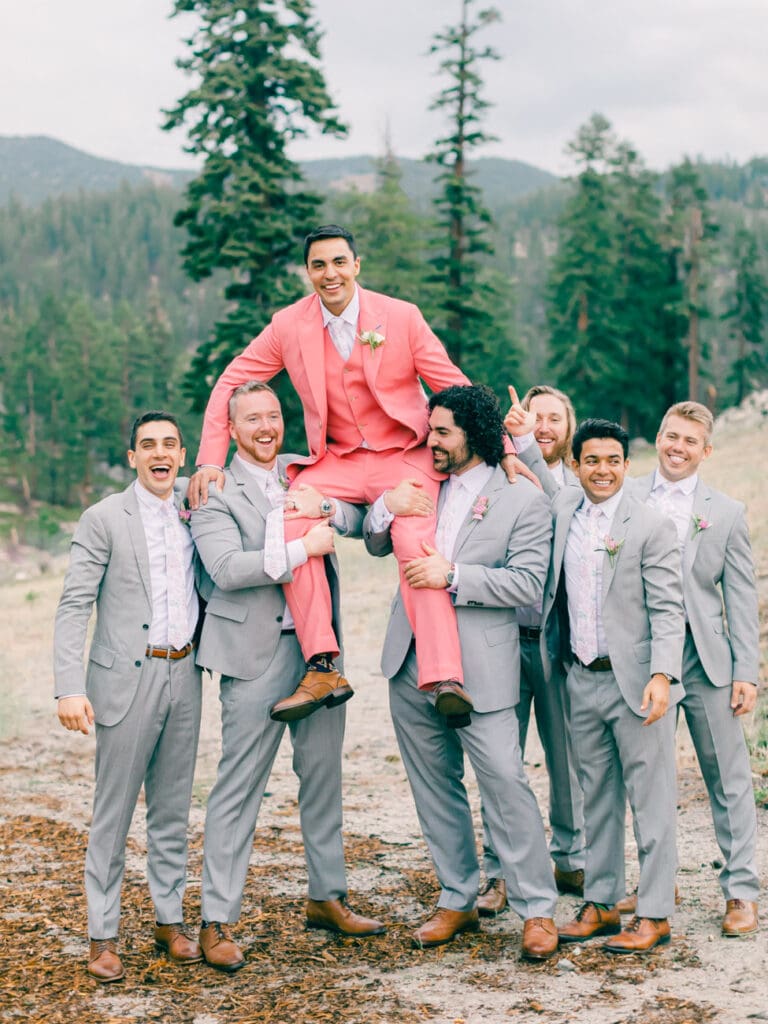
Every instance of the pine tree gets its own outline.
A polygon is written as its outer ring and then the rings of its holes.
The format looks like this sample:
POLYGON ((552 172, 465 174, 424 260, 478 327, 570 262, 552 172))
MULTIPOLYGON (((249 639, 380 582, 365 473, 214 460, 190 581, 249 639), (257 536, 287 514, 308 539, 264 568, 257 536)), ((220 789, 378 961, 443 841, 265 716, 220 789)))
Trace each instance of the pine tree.
POLYGON ((755 234, 743 226, 737 231, 734 241, 733 252, 735 267, 735 278, 729 307, 723 317, 731 325, 731 331, 737 342, 737 354, 731 370, 731 379, 736 385, 735 403, 740 404, 750 390, 765 385, 768 375, 768 354, 766 350, 765 329, 768 310, 768 285, 755 234))
MULTIPOLYGON (((176 223, 186 228, 189 237, 183 255, 186 271, 197 282, 222 267, 230 274, 225 294, 231 305, 226 319, 216 325, 214 336, 200 345, 186 381, 196 410, 203 409, 213 382, 235 354, 266 325, 275 310, 301 297, 303 286, 294 271, 303 238, 315 221, 320 201, 303 183, 300 168, 287 156, 287 145, 315 127, 323 133, 342 136, 346 130, 336 117, 319 65, 320 36, 310 0, 176 0, 173 14, 194 13, 201 24, 189 42, 191 55, 177 62, 184 71, 198 77, 198 83, 167 113, 166 130, 186 126, 189 139, 187 152, 204 158, 203 169, 186 188, 186 206, 177 214, 176 223)), ((282 389, 286 400, 293 392, 282 389)))
POLYGON ((495 139, 479 127, 489 104, 482 97, 481 63, 500 58, 491 46, 478 46, 475 36, 501 19, 498 10, 492 7, 474 11, 476 0, 462 0, 460 22, 435 34, 429 53, 444 55, 439 69, 450 81, 429 108, 447 114, 450 133, 436 140, 435 148, 427 157, 441 168, 436 180, 441 190, 435 202, 438 215, 432 281, 437 287, 433 307, 425 310, 453 361, 475 380, 493 375, 496 384, 500 373, 509 373, 516 363, 511 288, 480 261, 494 251, 489 240, 492 219, 482 200, 480 189, 472 183, 467 164, 469 154, 479 146, 495 139))

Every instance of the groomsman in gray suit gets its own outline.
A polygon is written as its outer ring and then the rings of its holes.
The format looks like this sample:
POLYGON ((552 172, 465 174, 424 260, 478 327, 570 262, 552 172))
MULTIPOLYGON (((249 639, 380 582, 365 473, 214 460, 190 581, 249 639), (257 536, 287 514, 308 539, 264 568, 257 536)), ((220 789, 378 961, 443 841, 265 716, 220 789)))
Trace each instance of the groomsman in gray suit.
POLYGON ((670 939, 669 917, 674 905, 676 792, 674 739, 675 717, 666 710, 682 698, 681 675, 684 620, 677 539, 672 522, 638 502, 623 485, 628 462, 628 434, 617 424, 603 420, 584 420, 573 437, 573 465, 585 493, 563 488, 554 502, 555 526, 552 559, 543 602, 547 657, 570 663, 567 680, 573 747, 583 794, 586 843, 584 902, 574 921, 559 929, 560 942, 578 942, 600 935, 615 935, 603 947, 613 953, 645 952, 670 939), (622 932, 616 902, 625 896, 624 821, 628 795, 641 864, 636 915, 622 932))
MULTIPOLYGON (((284 470, 290 458, 279 456, 285 430, 279 400, 269 385, 254 380, 236 389, 229 403, 230 432, 237 446, 222 490, 211 489, 207 504, 193 512, 192 533, 200 556, 214 584, 207 606, 197 660, 199 665, 221 673, 222 750, 217 779, 209 797, 205 827, 200 942, 207 963, 229 973, 243 967, 246 959, 229 926, 238 920, 259 807, 287 723, 270 718, 272 705, 292 694, 305 665, 281 585, 291 580, 294 569, 311 558, 325 558, 333 600, 335 627, 339 627, 338 576, 331 521, 343 532, 359 531, 362 514, 355 507, 330 500, 308 485, 285 492, 284 470), (284 516, 316 518, 319 522, 301 538, 285 544, 282 524, 284 516)), ((352 936, 382 934, 385 925, 353 913, 346 904, 346 882, 342 835, 341 758, 345 719, 343 704, 353 692, 324 689, 314 706, 299 705, 288 725, 294 749, 293 767, 299 779, 299 809, 309 880, 309 898, 306 905, 306 925, 352 936), (308 716, 324 706, 328 711, 308 716)))
MULTIPOLYGON (((726 903, 721 933, 729 938, 757 931, 759 882, 756 864, 757 825, 750 763, 740 718, 755 709, 759 663, 758 599, 744 506, 703 483, 698 476, 699 465, 711 454, 712 415, 704 405, 688 401, 671 406, 663 418, 656 441, 659 462, 657 470, 633 483, 633 493, 648 506, 672 518, 676 527, 681 555, 683 593, 687 619, 682 678, 685 694, 681 703, 710 798, 716 837, 725 861, 719 878, 726 903)), ((632 895, 620 904, 621 911, 633 912, 635 899, 632 895)))
MULTIPOLYGON (((441 486, 435 547, 425 546, 425 554, 404 569, 408 586, 448 590, 456 606, 466 687, 475 707, 472 714, 447 717, 436 712, 433 695, 417 688, 415 643, 399 592, 394 601, 384 645, 382 670, 390 679, 390 704, 395 730, 424 836, 430 849, 441 889, 436 911, 412 936, 417 947, 443 945, 459 933, 479 929, 477 902, 479 875, 472 818, 463 781, 465 752, 474 768, 484 806, 487 824, 514 910, 524 919, 522 954, 527 959, 546 959, 558 948, 553 913, 557 895, 546 851, 546 840, 540 813, 523 768, 516 705, 519 699, 519 646, 515 607, 533 604, 540 598, 549 556, 552 520, 546 496, 523 478, 510 486, 499 463, 503 455, 503 426, 496 398, 486 387, 451 387, 431 396, 428 440, 435 469, 450 476, 441 486)), ((364 536, 371 553, 382 555, 392 551, 388 528, 395 515, 420 514, 420 491, 408 480, 382 495, 365 519, 364 536)))
MULTIPOLYGON (((583 895, 584 869, 583 801, 575 770, 566 704, 565 675, 559 663, 554 664, 551 678, 545 678, 542 656, 541 604, 517 610, 520 641, 521 677, 517 712, 520 725, 520 745, 524 753, 532 705, 549 775, 549 817, 551 830, 550 853, 555 865, 555 882, 559 892, 583 895)), ((504 425, 512 440, 519 458, 541 478, 545 493, 552 497, 563 487, 581 488, 578 479, 566 464, 570 457, 572 439, 575 428, 575 413, 568 395, 548 385, 534 385, 519 402, 515 388, 509 388, 512 404, 505 418, 504 425)), ((486 882, 478 897, 478 909, 481 916, 494 916, 504 910, 507 904, 506 886, 501 874, 501 868, 484 824, 484 866, 486 882)))
POLYGON ((90 946, 88 972, 100 982, 119 981, 125 974, 117 949, 126 837, 142 783, 147 805, 147 877, 156 915, 155 942, 176 963, 200 961, 200 946, 183 931, 182 900, 186 884, 187 829, 201 708, 201 679, 191 655, 199 611, 194 572, 194 551, 183 503, 186 483, 176 479, 186 455, 176 418, 165 412, 147 412, 134 423, 127 460, 138 476, 124 492, 107 497, 84 512, 73 537, 69 566, 56 616, 54 639, 54 675, 59 719, 67 729, 86 733, 96 723, 95 793, 85 870, 90 946), (94 605, 98 616, 86 668, 83 664, 87 627, 94 605))

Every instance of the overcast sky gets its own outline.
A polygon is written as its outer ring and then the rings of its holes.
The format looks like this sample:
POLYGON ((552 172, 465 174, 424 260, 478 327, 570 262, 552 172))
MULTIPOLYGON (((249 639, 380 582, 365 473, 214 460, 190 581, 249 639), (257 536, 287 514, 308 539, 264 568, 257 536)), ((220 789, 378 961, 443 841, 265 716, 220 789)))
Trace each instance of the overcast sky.
MULTIPOLYGON (((485 127, 500 138, 483 153, 520 159, 563 175, 573 170, 562 149, 593 111, 604 112, 620 135, 633 143, 650 166, 660 170, 686 155, 742 161, 768 152, 768 0, 496 0, 504 21, 485 34, 503 58, 486 66, 486 98, 493 103, 485 127)), ((169 167, 189 166, 182 133, 161 132, 161 113, 189 88, 189 81, 173 65, 192 23, 187 19, 169 19, 169 0, 0 0, 0 135, 50 135, 93 154, 126 162, 169 167)), ((316 15, 324 31, 323 63, 329 88, 351 133, 345 142, 315 137, 294 151, 300 158, 380 153, 387 122, 398 155, 421 157, 443 128, 439 116, 426 110, 440 86, 435 57, 426 57, 432 34, 457 19, 460 0, 315 0, 316 15)))

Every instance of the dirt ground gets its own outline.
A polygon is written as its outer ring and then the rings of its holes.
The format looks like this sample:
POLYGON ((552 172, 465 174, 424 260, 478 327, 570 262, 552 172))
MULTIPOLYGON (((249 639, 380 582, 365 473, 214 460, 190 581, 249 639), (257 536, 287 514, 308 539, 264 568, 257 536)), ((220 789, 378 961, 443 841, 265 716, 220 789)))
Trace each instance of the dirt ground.
MULTIPOLYGON (((7 660, 0 701, 0 780, 0 1021, 109 1022, 169 1021, 187 1024, 433 1021, 437 1024, 494 1024, 510 1020, 596 1024, 678 1024, 685 1022, 768 1020, 768 955, 765 930, 748 939, 724 940, 719 933, 722 899, 717 879, 719 852, 713 837, 709 809, 686 733, 680 733, 679 885, 684 899, 673 921, 673 943, 647 957, 612 958, 590 945, 568 949, 544 965, 528 965, 519 959, 521 923, 511 911, 446 947, 428 952, 411 949, 410 929, 428 914, 438 893, 388 716, 386 684, 377 671, 378 652, 395 577, 392 561, 368 559, 356 542, 341 542, 348 674, 358 692, 349 704, 344 758, 346 845, 351 905, 387 920, 388 936, 354 941, 303 930, 302 906, 305 880, 289 745, 282 747, 259 822, 238 936, 247 950, 248 965, 233 978, 201 965, 176 968, 155 954, 151 941, 152 913, 143 877, 145 846, 143 814, 138 810, 131 835, 124 893, 122 943, 128 974, 124 983, 100 988, 85 973, 86 931, 82 870, 92 791, 93 738, 66 733, 55 719, 51 670, 52 619, 61 584, 60 572, 0 587, 0 635, 7 660)), ((216 685, 207 679, 202 732, 190 829, 192 847, 186 905, 187 921, 198 924, 204 801, 214 779, 220 741, 216 685)), ((533 729, 527 757, 528 772, 545 816, 547 787, 542 755, 533 729)), ((760 877, 767 877, 766 808, 760 807, 760 877)), ((576 898, 560 897, 558 919, 568 919, 578 905, 576 898)), ((634 845, 627 829, 627 854, 632 882, 636 875, 634 845)), ((474 778, 467 779, 477 808, 474 778)))

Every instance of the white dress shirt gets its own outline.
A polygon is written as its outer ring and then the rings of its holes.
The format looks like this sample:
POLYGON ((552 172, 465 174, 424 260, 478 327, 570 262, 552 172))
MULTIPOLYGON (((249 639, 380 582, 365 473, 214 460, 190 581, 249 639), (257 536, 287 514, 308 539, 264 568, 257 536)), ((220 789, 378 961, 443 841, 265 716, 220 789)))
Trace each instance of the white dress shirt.
POLYGON ((680 481, 668 481, 657 468, 654 473, 654 477, 652 489, 645 503, 673 520, 677 531, 681 556, 686 542, 691 534, 695 490, 698 483, 697 473, 680 481))
POLYGON ((572 649, 576 650, 577 642, 576 630, 579 619, 579 606, 582 595, 580 589, 580 566, 583 559, 591 559, 596 570, 596 648, 599 658, 608 655, 608 646, 602 620, 602 573, 605 555, 605 539, 610 536, 614 516, 623 496, 623 487, 612 497, 596 505, 600 513, 597 519, 597 530, 600 542, 596 549, 590 551, 588 543, 588 510, 593 503, 585 496, 572 518, 566 542, 564 558, 564 569, 572 649))
POLYGON ((328 328, 330 337, 337 351, 344 362, 348 360, 352 353, 357 335, 360 306, 360 300, 357 286, 355 286, 354 296, 341 314, 337 316, 327 309, 321 300, 321 308, 324 328, 328 328))
POLYGON ((181 541, 185 570, 185 588, 187 608, 187 620, 190 631, 187 641, 191 640, 199 614, 199 605, 196 591, 193 564, 194 547, 189 527, 180 520, 173 496, 164 501, 151 493, 136 480, 134 485, 148 552, 152 601, 152 616, 148 638, 148 645, 159 647, 168 646, 168 593, 166 569, 166 547, 164 539, 164 507, 170 505, 181 541))

